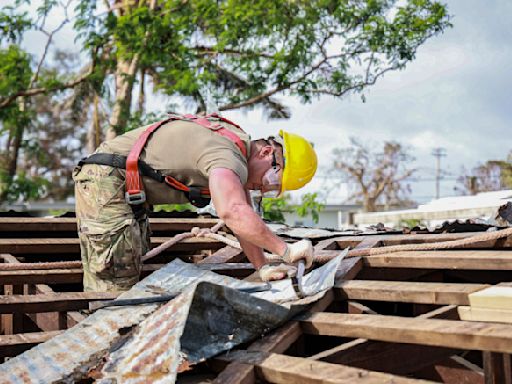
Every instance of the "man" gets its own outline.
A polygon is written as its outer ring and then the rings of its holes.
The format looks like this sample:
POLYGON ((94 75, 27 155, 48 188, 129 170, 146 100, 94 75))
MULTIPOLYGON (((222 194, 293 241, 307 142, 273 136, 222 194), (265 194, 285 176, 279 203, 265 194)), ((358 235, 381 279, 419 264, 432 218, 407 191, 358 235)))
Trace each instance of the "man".
POLYGON ((198 206, 204 206, 211 199, 219 216, 238 238, 245 254, 265 281, 286 278, 285 268, 269 265, 265 260, 263 249, 281 256, 284 262, 291 263, 304 259, 309 267, 312 263, 313 249, 309 240, 288 245, 270 230, 252 208, 249 191, 258 190, 265 196, 277 196, 286 191, 300 188, 311 180, 317 168, 317 157, 310 143, 300 136, 281 131, 278 137, 251 141, 249 136, 233 122, 214 114, 204 117, 171 115, 168 120, 134 130, 101 144, 94 154, 81 161, 74 171, 76 209, 83 267, 85 291, 126 291, 138 281, 141 269, 141 257, 150 249, 147 210, 151 204, 181 204, 189 201, 198 206))

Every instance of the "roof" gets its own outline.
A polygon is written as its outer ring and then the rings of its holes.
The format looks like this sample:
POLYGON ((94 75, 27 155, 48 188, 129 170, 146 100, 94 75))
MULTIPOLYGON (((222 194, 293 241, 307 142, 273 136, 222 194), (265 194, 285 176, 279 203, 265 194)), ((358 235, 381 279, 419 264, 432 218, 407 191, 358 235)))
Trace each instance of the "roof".
MULTIPOLYGON (((144 266, 144 279, 124 296, 137 297, 163 292, 167 284, 184 292, 169 303, 127 307, 88 313, 89 302, 116 296, 108 293, 81 292, 81 268, 68 268, 36 269, 31 262, 78 262, 79 250, 74 218, 0 218, 0 257, 5 264, 14 265, 17 270, 0 269, 0 285, 5 290, 0 300, 1 319, 0 356, 10 358, 0 366, 1 382, 41 382, 45 376, 49 381, 105 380, 123 367, 134 374, 123 382, 173 382, 175 374, 179 382, 248 383, 252 382, 401 383, 426 382, 421 380, 481 383, 507 376, 512 350, 512 324, 506 322, 507 309, 499 309, 500 317, 488 309, 472 306, 472 294, 508 282, 512 268, 512 237, 495 238, 500 228, 471 226, 473 232, 459 232, 467 226, 449 226, 451 233, 407 233, 385 230, 334 232, 304 228, 271 227, 287 242, 309 237, 314 242, 316 257, 336 260, 348 246, 355 250, 337 264, 333 288, 326 290, 320 299, 311 304, 303 303, 296 316, 275 303, 233 288, 256 285, 254 271, 241 251, 210 239, 191 238, 161 254, 144 266), (439 241, 458 241, 456 247, 440 250, 407 250, 381 254, 375 252, 387 246, 411 244, 420 248, 439 241), (200 276, 207 281, 191 288, 190 282, 200 276), (467 240, 479 235, 487 237, 475 243, 467 240), (460 320, 469 317, 480 321, 460 320)), ((160 244, 174 234, 190 230, 193 226, 212 227, 218 220, 206 218, 187 219, 152 218, 153 246, 160 244)), ((500 305, 510 305, 506 295, 500 305)), ((316 265, 313 273, 323 267, 316 265)))
POLYGON ((450 220, 476 218, 489 219, 494 219, 500 207, 512 201, 512 190, 505 190, 501 191, 497 191, 481 193, 470 196, 454 196, 441 198, 419 206, 414 209, 364 213, 356 213, 354 219, 357 224, 375 224, 379 222, 387 223, 413 219, 420 220, 450 220))

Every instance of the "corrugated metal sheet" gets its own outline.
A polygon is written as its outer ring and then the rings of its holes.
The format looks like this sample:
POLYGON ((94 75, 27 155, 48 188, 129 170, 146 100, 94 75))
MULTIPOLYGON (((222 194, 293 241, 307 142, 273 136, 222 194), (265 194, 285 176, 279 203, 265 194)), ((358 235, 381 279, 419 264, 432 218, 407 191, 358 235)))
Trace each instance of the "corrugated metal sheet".
POLYGON ((175 300, 161 308, 143 322, 133 337, 120 349, 110 354, 107 363, 102 371, 104 378, 99 382, 116 382, 129 384, 148 383, 172 383, 181 369, 255 338, 278 326, 288 318, 289 311, 284 307, 253 297, 249 294, 221 286, 208 283, 201 283, 194 289, 188 290, 181 295, 179 300, 175 300))
POLYGON ((304 277, 305 289, 312 297, 298 301, 290 280, 274 282, 270 291, 255 293, 251 295, 228 289, 247 288, 257 285, 203 270, 177 259, 139 283, 118 298, 122 299, 174 292, 184 292, 144 321, 156 309, 157 305, 148 305, 102 309, 66 332, 0 365, 0 374, 4 383, 34 383, 73 382, 87 377, 87 372, 98 365, 107 354, 111 351, 102 372, 105 376, 102 382, 138 383, 142 382, 173 383, 180 366, 184 361, 195 363, 259 336, 276 326, 290 314, 288 308, 293 305, 300 307, 320 298, 327 288, 333 287, 335 272, 343 256, 341 255, 304 277), (142 322, 134 336, 124 336, 128 329, 142 322), (196 290, 196 285, 201 282, 209 282, 218 286, 202 286, 196 290), (287 303, 285 307, 271 302, 287 303), (180 340, 183 334, 183 355, 180 340))
MULTIPOLYGON (((3 383, 49 383, 59 381, 72 383, 85 376, 89 369, 97 364, 101 358, 121 337, 118 330, 129 328, 139 323, 159 307, 155 305, 142 305, 135 307, 121 307, 99 310, 74 327, 44 343, 0 365, 0 375, 3 383)), ((194 280, 201 280, 234 287, 250 286, 254 284, 240 281, 236 279, 201 270, 194 276, 181 275, 181 278, 177 279, 179 267, 184 262, 176 261, 155 272, 137 284, 129 291, 119 296, 121 299, 159 295, 163 292, 179 292, 190 286, 194 280)))

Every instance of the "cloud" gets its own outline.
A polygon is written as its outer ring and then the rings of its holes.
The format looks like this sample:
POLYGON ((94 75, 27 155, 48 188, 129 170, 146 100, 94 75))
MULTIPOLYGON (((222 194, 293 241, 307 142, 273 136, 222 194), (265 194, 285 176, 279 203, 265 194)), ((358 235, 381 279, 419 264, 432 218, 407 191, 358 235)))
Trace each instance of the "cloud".
MULTIPOLYGON (((330 155, 333 148, 348 145, 350 135, 365 141, 379 142, 393 140, 409 145, 417 160, 411 165, 420 169, 419 179, 429 180, 413 184, 413 196, 424 202, 433 196, 435 189, 431 182, 436 160, 430 155, 434 147, 444 147, 448 156, 442 159, 443 168, 456 176, 462 165, 469 169, 489 159, 504 159, 512 148, 512 122, 510 90, 512 86, 510 71, 512 60, 512 29, 510 25, 512 2, 508 0, 483 1, 479 0, 447 0, 449 13, 453 15, 453 27, 426 42, 418 51, 416 59, 403 70, 388 74, 365 93, 367 101, 363 104, 358 94, 341 100, 325 97, 303 106, 294 98, 280 97, 291 108, 292 118, 286 121, 267 121, 260 110, 225 112, 226 116, 238 122, 254 137, 264 137, 275 134, 281 129, 296 132, 313 141, 319 155, 319 164, 322 169, 330 168, 330 155)), ((73 49, 72 33, 60 33, 58 37, 59 45, 73 49)), ((27 42, 33 50, 41 49, 42 36, 27 42)), ((443 193, 453 194, 453 178, 444 182, 443 193)), ((157 102, 152 107, 163 109, 162 102, 157 102)))

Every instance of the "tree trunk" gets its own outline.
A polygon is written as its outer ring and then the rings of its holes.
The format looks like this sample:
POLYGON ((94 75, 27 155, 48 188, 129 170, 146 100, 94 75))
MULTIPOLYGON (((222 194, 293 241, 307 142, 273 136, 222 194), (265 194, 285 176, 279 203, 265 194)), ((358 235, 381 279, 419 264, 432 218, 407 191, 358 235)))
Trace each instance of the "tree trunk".
MULTIPOLYGON (((115 137, 120 133, 123 132, 130 112, 132 98, 132 94, 135 76, 139 68, 140 58, 140 52, 136 52, 130 60, 119 58, 118 59, 115 77, 116 85, 116 99, 106 136, 106 141, 115 137)), ((149 6, 149 10, 154 10, 156 5, 156 0, 151 0, 149 6)), ((149 31, 146 31, 145 40, 146 42, 149 35, 149 31)), ((121 15, 124 12, 122 8, 118 9, 121 15)), ((144 47, 145 42, 141 45, 144 47)))
MULTIPOLYGON (((14 130, 14 134, 13 147, 11 151, 10 150, 10 155, 8 161, 8 175, 10 179, 16 175, 19 153, 24 133, 24 129, 25 119, 19 119, 21 120, 16 126, 14 130)), ((21 114, 25 111, 25 102, 24 98, 20 98, 18 103, 21 114)))
POLYGON ((368 196, 364 196, 363 199, 363 211, 366 212, 375 212, 376 210, 376 200, 374 197, 368 196))
POLYGON ((140 83, 138 100, 138 104, 137 109, 140 114, 143 114, 145 107, 145 71, 143 67, 140 72, 140 83))
POLYGON ((106 136, 106 141, 115 138, 117 134, 122 133, 126 124, 130 110, 134 80, 135 74, 137 70, 140 55, 136 54, 131 61, 128 61, 120 59, 118 62, 115 76, 116 86, 116 99, 106 136))
POLYGON ((93 153, 99 145, 101 141, 100 133, 100 121, 99 117, 98 104, 99 100, 97 94, 94 95, 93 110, 93 118, 87 133, 87 150, 89 154, 93 153))

